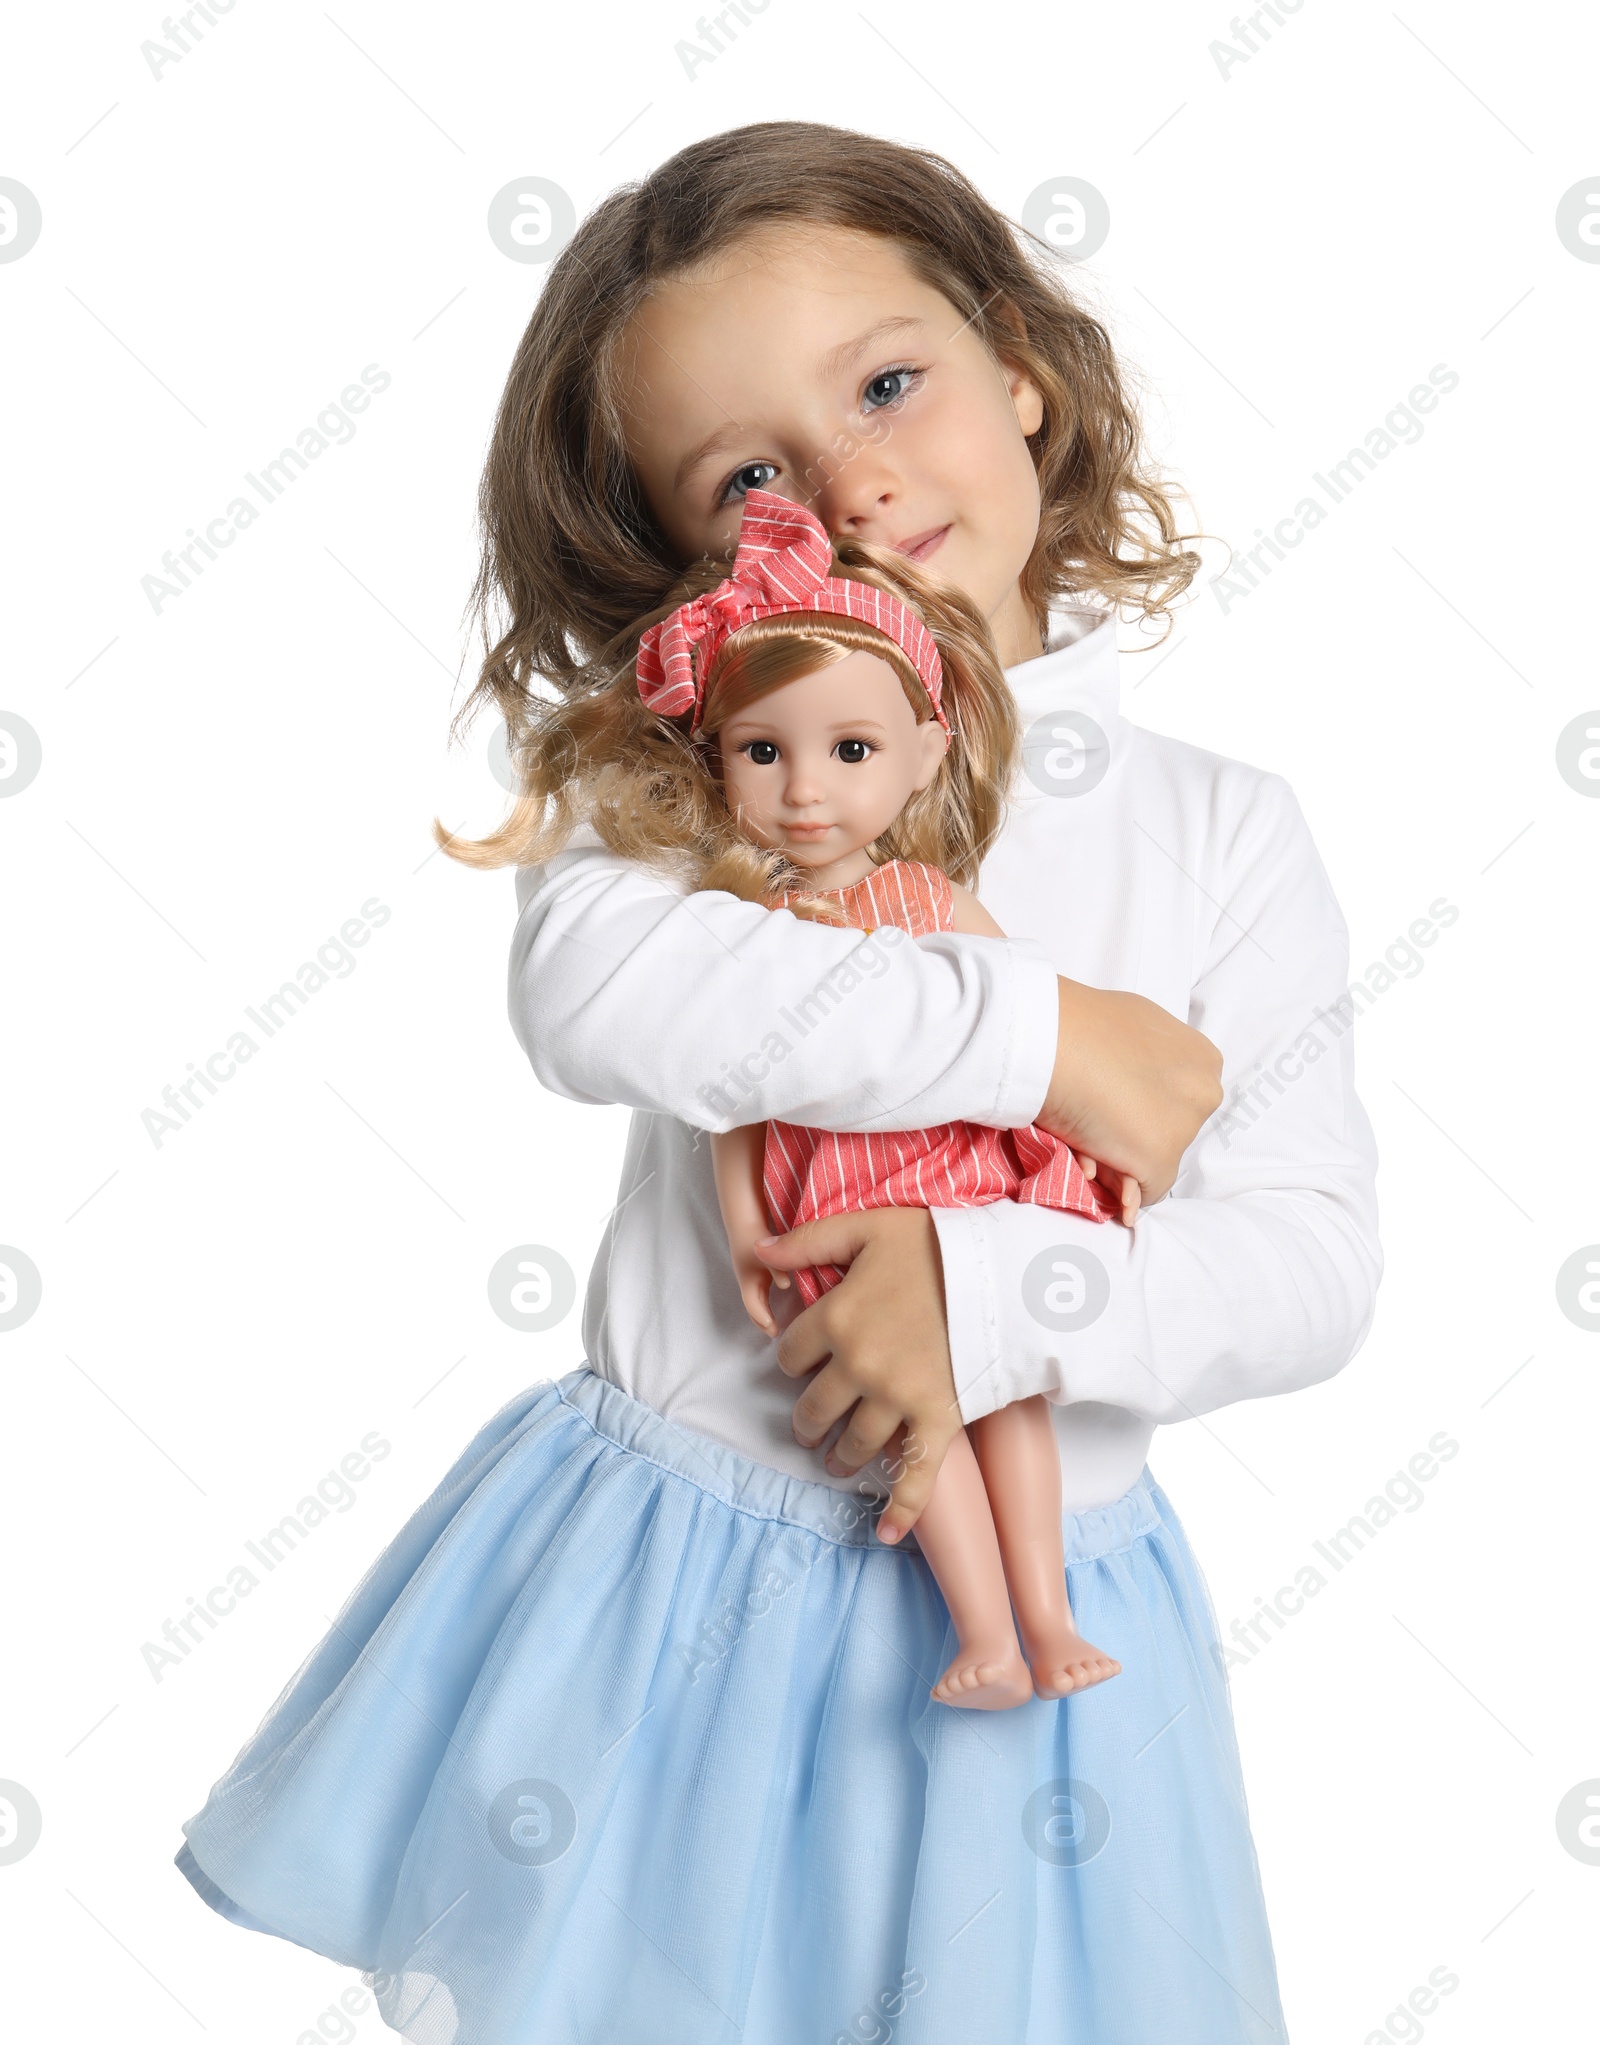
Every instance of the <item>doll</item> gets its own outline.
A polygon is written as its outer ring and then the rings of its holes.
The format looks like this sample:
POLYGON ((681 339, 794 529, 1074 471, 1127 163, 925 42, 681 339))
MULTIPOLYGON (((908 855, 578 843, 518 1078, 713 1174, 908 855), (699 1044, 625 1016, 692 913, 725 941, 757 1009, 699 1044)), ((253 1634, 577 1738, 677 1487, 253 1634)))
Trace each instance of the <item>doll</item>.
MULTIPOLYGON (((662 716, 688 717, 705 775, 717 774, 728 817, 752 850, 742 877, 732 848, 700 877, 701 887, 764 876, 770 906, 872 930, 951 931, 1004 936, 972 894, 928 858, 902 857, 896 848, 937 850, 969 877, 997 820, 998 776, 983 771, 986 755, 1008 767, 1015 749, 1004 689, 980 624, 899 557, 843 543, 836 575, 834 542, 806 508, 761 490, 749 491, 732 575, 643 632, 636 669, 640 701, 662 716), (946 647, 902 595, 912 584, 946 647), (963 757, 965 727, 976 726, 977 759, 963 757)), ((1114 1676, 1121 1666, 1078 1635, 1065 1591, 1058 1450, 1047 1400, 1034 1395, 957 1432, 915 1531, 955 1623, 959 1649, 930 1693, 938 1702, 992 1710, 1059 1696, 1114 1676)), ((1013 1198, 1105 1220, 1108 1209, 1070 1148, 1039 1129, 1001 1130, 965 1123, 883 1133, 821 1131, 770 1121, 711 1136, 716 1188, 742 1297, 753 1322, 778 1334, 757 1241, 818 1216, 883 1205, 962 1206, 1013 1198)), ((798 1295, 809 1306, 843 1275, 831 1264, 795 1274, 798 1295)))

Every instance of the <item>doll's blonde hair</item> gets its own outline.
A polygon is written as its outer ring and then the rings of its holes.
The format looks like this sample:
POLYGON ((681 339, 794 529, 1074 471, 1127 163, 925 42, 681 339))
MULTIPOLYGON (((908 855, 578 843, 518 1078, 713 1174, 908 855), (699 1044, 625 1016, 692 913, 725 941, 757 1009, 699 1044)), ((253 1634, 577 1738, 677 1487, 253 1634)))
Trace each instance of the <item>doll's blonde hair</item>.
MULTIPOLYGON (((934 714, 926 689, 907 657, 890 638, 858 619, 827 613, 786 613, 748 623, 724 641, 709 672, 700 734, 690 738, 691 713, 666 718, 646 708, 639 696, 635 667, 640 633, 671 609, 714 588, 727 575, 724 564, 704 561, 682 577, 663 605, 633 623, 563 687, 529 695, 515 713, 509 744, 521 787, 503 826, 481 840, 456 839, 435 820, 434 837, 453 858, 478 868, 541 864, 560 852, 580 825, 588 824, 611 851, 680 879, 690 891, 715 889, 769 904, 805 878, 781 853, 759 847, 743 835, 722 794, 716 732, 735 711, 763 694, 864 650, 893 667, 920 723, 934 714)), ((902 555, 852 539, 834 539, 832 574, 888 591, 914 609, 934 638, 943 668, 941 703, 952 737, 937 774, 868 850, 877 864, 895 858, 925 862, 970 886, 1002 820, 1021 745, 1015 705, 984 617, 964 594, 936 582, 902 555)), ((799 912, 823 920, 842 920, 832 904, 801 902, 799 912)))

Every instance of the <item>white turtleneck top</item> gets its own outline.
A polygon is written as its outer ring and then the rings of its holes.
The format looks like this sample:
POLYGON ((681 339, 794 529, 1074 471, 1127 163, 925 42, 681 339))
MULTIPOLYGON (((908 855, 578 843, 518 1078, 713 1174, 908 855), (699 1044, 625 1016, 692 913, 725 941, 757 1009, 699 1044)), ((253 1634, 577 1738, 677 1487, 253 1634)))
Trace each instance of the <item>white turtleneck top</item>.
MULTIPOLYGON (((936 1212, 954 1373, 964 1420, 1040 1391, 1054 1403, 1067 1511, 1110 1502, 1138 1479, 1156 1426, 1317 1382, 1341 1369, 1367 1333, 1379 1274, 1372 1129, 1354 1093, 1346 928, 1292 792, 1280 778, 1130 725, 1119 713, 1116 621, 1073 610, 1056 616, 1049 651, 1008 671, 1025 735, 1024 774, 976 890, 1007 940, 943 933, 887 944, 709 891, 691 896, 584 838, 543 866, 518 870, 510 1017, 541 1083, 570 1099, 633 1106, 619 1199, 588 1281, 583 1342, 592 1368, 674 1422, 794 1475, 854 1489, 792 1438, 792 1407, 803 1384, 778 1370, 773 1343, 748 1321, 734 1281, 703 1133, 771 1118, 822 1128, 910 1129, 963 1119, 1007 1128, 1031 1124, 1047 1092, 1057 1037, 1056 976, 1145 995, 1204 1032, 1223 1053, 1226 1100, 1189 1149, 1171 1196, 1142 1214, 1134 1230, 1017 1203, 936 1212)), ((792 1289, 772 1295, 781 1322, 794 1309, 792 1289)))

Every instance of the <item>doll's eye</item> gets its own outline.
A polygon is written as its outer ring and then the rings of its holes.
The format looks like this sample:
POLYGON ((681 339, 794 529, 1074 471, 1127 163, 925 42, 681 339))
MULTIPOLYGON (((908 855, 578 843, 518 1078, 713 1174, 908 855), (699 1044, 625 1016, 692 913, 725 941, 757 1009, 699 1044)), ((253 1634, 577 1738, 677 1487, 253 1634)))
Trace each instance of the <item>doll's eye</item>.
POLYGON ((753 765, 764 766, 774 764, 779 756, 778 748, 775 742, 768 740, 751 741, 740 749, 750 758, 753 765))
POLYGON ((855 738, 840 740, 834 751, 845 764, 863 764, 874 749, 866 740, 855 738))
POLYGON ((778 473, 776 464, 766 461, 753 461, 742 466, 730 479, 719 502, 725 504, 740 500, 752 489, 766 489, 778 473))
POLYGON ((880 372, 869 381, 863 394, 863 403, 867 410, 884 409, 902 400, 907 394, 912 381, 923 373, 910 366, 897 366, 880 372))

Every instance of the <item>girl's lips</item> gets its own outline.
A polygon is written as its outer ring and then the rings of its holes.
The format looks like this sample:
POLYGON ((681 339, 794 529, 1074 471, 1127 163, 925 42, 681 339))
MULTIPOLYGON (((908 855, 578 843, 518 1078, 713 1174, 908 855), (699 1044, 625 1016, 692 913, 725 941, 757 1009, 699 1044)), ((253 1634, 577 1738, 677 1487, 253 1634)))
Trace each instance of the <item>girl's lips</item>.
POLYGON ((895 550, 907 557, 920 562, 931 556, 937 549, 951 528, 947 523, 940 527, 928 530, 907 540, 896 544, 895 550))
POLYGON ((813 824, 811 825, 792 825, 786 828, 786 833, 789 837, 810 841, 825 836, 832 826, 827 824, 813 824))

